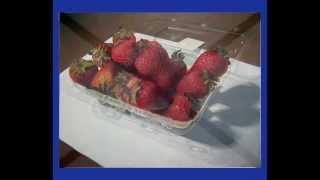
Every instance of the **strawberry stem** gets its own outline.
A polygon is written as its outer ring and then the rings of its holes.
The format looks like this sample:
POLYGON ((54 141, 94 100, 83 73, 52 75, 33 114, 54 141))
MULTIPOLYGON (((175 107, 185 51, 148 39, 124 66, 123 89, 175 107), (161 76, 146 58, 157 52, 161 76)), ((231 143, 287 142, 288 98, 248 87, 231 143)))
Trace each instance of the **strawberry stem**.
POLYGON ((92 60, 97 66, 101 67, 103 63, 104 63, 108 62, 111 58, 109 54, 107 53, 108 49, 106 48, 108 48, 108 44, 103 44, 105 43, 101 44, 100 44, 95 48, 90 51, 90 53, 92 56, 93 60, 92 60))
POLYGON ((180 61, 183 61, 184 57, 185 59, 184 53, 181 52, 181 49, 178 50, 172 53, 171 58, 173 61, 178 61, 176 62, 180 61))
POLYGON ((79 75, 83 73, 85 73, 86 70, 96 65, 91 61, 88 61, 81 59, 71 64, 70 69, 71 72, 76 74, 79 75))
POLYGON ((225 60, 228 60, 229 59, 229 55, 227 50, 226 49, 219 46, 214 49, 214 50, 218 52, 225 60))

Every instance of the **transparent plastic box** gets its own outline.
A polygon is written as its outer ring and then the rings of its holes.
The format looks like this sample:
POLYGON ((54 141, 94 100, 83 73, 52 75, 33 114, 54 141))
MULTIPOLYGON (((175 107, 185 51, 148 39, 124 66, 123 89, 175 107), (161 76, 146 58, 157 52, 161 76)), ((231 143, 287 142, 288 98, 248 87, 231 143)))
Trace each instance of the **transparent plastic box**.
MULTIPOLYGON (((138 32, 134 32, 138 42, 141 39, 156 40, 164 47, 170 56, 175 50, 181 50, 185 57, 184 61, 187 65, 189 69, 195 61, 199 55, 209 49, 222 48, 227 51, 230 58, 236 57, 238 53, 246 42, 246 38, 245 34, 241 34, 230 31, 223 30, 208 26, 204 24, 186 24, 178 22, 174 19, 170 21, 160 21, 146 22, 151 24, 147 25, 148 29, 146 30, 148 34, 138 32), (197 46, 189 46, 184 44, 185 40, 190 40, 189 43, 194 40, 203 41, 197 46)), ((224 79, 232 72, 235 67, 231 63, 227 72, 219 80, 217 84, 206 97, 200 100, 201 106, 194 117, 188 123, 178 124, 173 119, 141 109, 94 90, 86 88, 73 82, 73 87, 78 89, 83 93, 87 94, 96 101, 92 106, 97 115, 121 126, 127 125, 128 128, 132 128, 132 123, 128 126, 128 122, 119 122, 122 121, 127 121, 134 122, 134 126, 138 126, 150 132, 157 133, 184 135, 200 121, 207 108, 209 99, 214 98, 215 91, 223 85, 224 79)), ((82 59, 90 60, 91 56, 87 53, 82 59)), ((112 42, 112 37, 105 41, 106 43, 112 42)))

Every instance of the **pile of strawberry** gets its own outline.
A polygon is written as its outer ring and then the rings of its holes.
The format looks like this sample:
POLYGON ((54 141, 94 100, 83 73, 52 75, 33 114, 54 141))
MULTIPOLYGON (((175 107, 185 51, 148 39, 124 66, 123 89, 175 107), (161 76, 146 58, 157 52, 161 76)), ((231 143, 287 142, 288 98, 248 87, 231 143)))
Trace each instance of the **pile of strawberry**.
POLYGON ((82 60, 72 64, 69 70, 69 75, 73 81, 82 85, 113 97, 140 108, 164 115, 171 118, 176 121, 183 122, 189 121, 196 113, 198 109, 196 108, 198 100, 206 97, 211 89, 215 86, 216 82, 226 71, 230 62, 221 51, 215 50, 205 52, 199 56, 193 65, 188 71, 186 65, 183 61, 184 55, 179 51, 175 51, 170 58, 166 51, 158 42, 141 39, 137 42, 133 32, 121 29, 113 35, 113 42, 100 44, 90 52, 92 56, 92 61, 82 60))

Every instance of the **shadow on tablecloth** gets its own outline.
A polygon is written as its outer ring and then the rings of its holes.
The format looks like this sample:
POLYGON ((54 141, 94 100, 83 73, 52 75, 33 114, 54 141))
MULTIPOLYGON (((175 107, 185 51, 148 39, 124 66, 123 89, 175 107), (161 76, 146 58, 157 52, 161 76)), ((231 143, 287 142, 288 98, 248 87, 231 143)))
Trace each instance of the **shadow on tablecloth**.
POLYGON ((202 118, 199 122, 190 132, 184 136, 188 138, 208 145, 223 148, 227 148, 232 146, 236 143, 239 136, 235 134, 231 127, 234 126, 242 126, 240 127, 250 126, 254 125, 260 122, 260 109, 255 106, 259 102, 260 94, 260 89, 257 85, 250 83, 252 84, 246 84, 233 87, 222 93, 218 90, 214 96, 210 100, 208 108, 216 104, 221 104, 226 107, 222 110, 212 112, 209 108, 205 113, 202 118))

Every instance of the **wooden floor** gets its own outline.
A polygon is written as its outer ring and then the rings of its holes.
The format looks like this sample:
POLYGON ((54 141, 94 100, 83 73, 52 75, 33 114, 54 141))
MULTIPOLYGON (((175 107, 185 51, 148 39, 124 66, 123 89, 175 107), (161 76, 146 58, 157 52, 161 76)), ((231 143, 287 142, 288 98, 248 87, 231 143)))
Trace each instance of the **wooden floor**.
MULTIPOLYGON (((103 41, 109 37, 121 26, 131 29, 138 32, 149 34, 155 30, 155 28, 160 28, 156 25, 160 22, 168 22, 172 21, 195 25, 204 25, 207 27, 217 27, 226 30, 233 30, 234 32, 245 33, 247 40, 243 47, 238 53, 236 58, 242 61, 258 66, 260 66, 260 31, 259 16, 256 14, 251 14, 241 13, 233 14, 227 13, 223 14, 203 13, 198 13, 194 14, 190 13, 186 14, 176 13, 166 13, 120 14, 113 13, 111 14, 73 14, 61 15, 60 34, 60 73, 71 64, 71 62, 87 53, 89 49, 93 48, 97 42, 103 41)), ((61 141, 60 146, 60 167, 100 167, 97 163, 91 160, 78 152, 68 145, 61 141)), ((222 39, 225 43, 226 42, 234 37, 226 37, 222 39)), ((210 39, 210 37, 206 37, 205 38, 210 39)))

